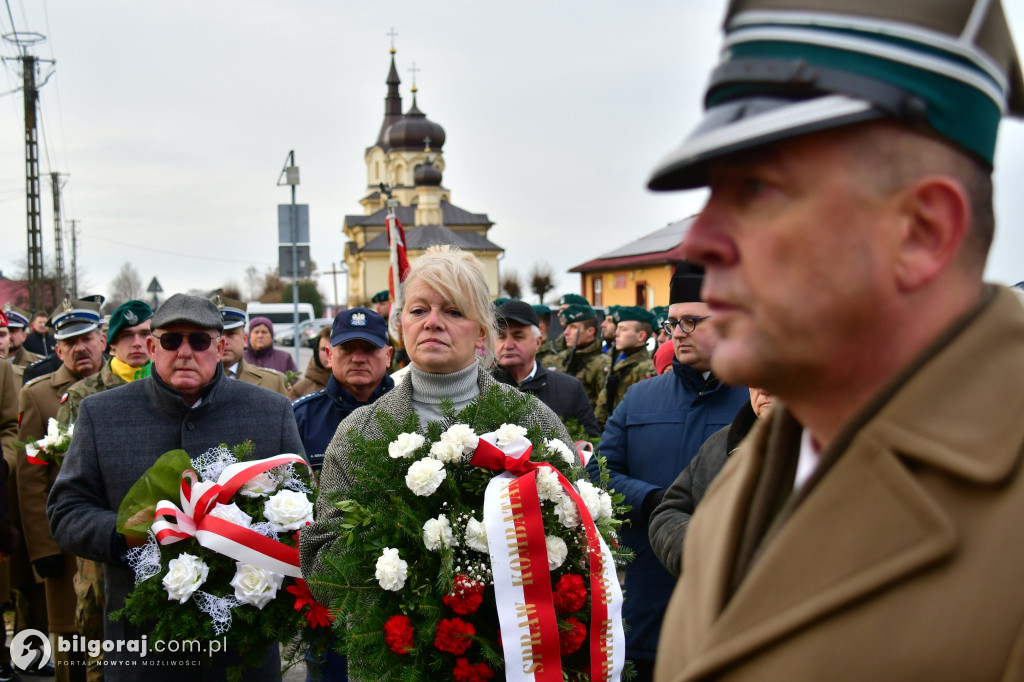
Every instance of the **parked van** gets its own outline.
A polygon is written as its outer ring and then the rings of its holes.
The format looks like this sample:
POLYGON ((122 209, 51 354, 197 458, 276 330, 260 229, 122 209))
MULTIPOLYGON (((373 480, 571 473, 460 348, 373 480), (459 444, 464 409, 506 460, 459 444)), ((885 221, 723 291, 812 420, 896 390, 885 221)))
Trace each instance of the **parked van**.
MULTIPOLYGON (((254 317, 264 317, 270 320, 274 325, 274 333, 276 337, 290 331, 294 323, 294 303, 270 303, 252 302, 247 304, 247 313, 250 320, 254 317)), ((298 315, 299 323, 310 320, 314 318, 314 310, 312 304, 299 302, 298 307, 298 315)))

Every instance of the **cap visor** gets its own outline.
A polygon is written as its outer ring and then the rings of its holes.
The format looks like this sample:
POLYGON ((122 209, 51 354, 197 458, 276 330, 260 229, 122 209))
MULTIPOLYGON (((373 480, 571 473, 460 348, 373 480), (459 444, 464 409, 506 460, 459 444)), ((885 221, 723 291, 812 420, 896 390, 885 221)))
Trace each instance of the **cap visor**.
POLYGON ((59 330, 55 332, 54 337, 57 340, 61 340, 84 334, 97 329, 98 325, 93 322, 83 322, 65 325, 59 330))
POLYGON ((681 146, 662 160, 648 181, 648 189, 658 191, 697 188, 707 184, 706 163, 710 160, 769 143, 817 131, 884 117, 883 112, 865 101, 842 95, 827 95, 803 100, 757 96, 732 100, 709 108, 700 124, 681 146))
POLYGON ((378 337, 358 332, 350 332, 331 337, 331 346, 337 346, 348 341, 358 339, 366 341, 372 344, 378 348, 382 348, 387 344, 378 337))

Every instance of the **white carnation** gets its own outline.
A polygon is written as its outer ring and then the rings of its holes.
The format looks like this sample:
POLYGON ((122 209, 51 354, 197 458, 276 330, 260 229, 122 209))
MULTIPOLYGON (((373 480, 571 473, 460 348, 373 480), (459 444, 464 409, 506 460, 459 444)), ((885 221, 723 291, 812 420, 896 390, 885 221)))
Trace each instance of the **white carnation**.
POLYGON ((560 522, 567 528, 574 528, 580 524, 581 518, 575 503, 571 497, 565 495, 556 503, 554 511, 560 522))
POLYGON ((62 436, 59 424, 56 419, 52 417, 48 419, 46 435, 44 439, 47 445, 52 446, 57 444, 62 440, 62 436))
POLYGON ((497 447, 502 448, 510 444, 520 437, 525 437, 527 433, 527 429, 514 424, 503 424, 495 431, 496 443, 497 447))
POLYGON ((236 562, 236 573, 230 582, 231 586, 235 588, 235 597, 244 603, 253 605, 260 609, 273 600, 282 584, 284 576, 256 566, 236 562))
POLYGON ((610 497, 587 480, 581 480, 576 482, 576 487, 588 510, 591 516, 595 522, 610 517, 612 512, 610 497), (606 499, 602 500, 602 493, 606 499))
POLYGON ((565 494, 557 474, 550 468, 545 466, 538 469, 536 477, 537 489, 540 500, 554 503, 558 503, 565 494))
POLYGON ((466 424, 454 424, 442 435, 442 439, 450 443, 463 454, 468 455, 473 453, 476 449, 479 442, 479 438, 475 432, 466 424))
POLYGON ((245 482, 239 492, 242 496, 249 497, 260 497, 268 495, 274 492, 277 488, 280 482, 278 479, 267 472, 264 472, 245 482))
POLYGON ((410 466, 405 479, 407 487, 415 494, 419 496, 428 496, 434 493, 446 477, 447 473, 442 462, 431 458, 422 458, 410 466))
POLYGON ((611 495, 600 489, 598 493, 599 501, 599 510, 596 519, 598 521, 611 518, 613 513, 613 508, 611 495))
POLYGON ((545 440, 545 445, 547 448, 556 452, 567 465, 572 466, 576 464, 577 462, 576 458, 571 450, 561 440, 555 439, 551 439, 549 440, 545 440))
POLYGON ((394 459, 403 458, 409 458, 424 444, 425 440, 422 435, 415 433, 401 433, 393 442, 389 444, 388 449, 389 456, 394 459))
POLYGON ((264 502, 264 516, 276 533, 298 529, 313 521, 313 504, 304 493, 288 490, 281 490, 264 502))
POLYGON ((73 437, 74 427, 74 423, 70 423, 67 428, 66 436, 69 440, 73 437))
POLYGON ((429 456, 434 459, 442 463, 448 463, 456 461, 461 458, 462 452, 456 444, 446 440, 442 439, 431 445, 429 456))
POLYGON ((398 550, 394 548, 384 547, 382 555, 377 559, 375 576, 382 588, 391 591, 399 591, 404 587, 408 574, 408 564, 400 558, 398 550))
POLYGON ((474 518, 470 518, 466 526, 465 539, 466 544, 469 548, 482 553, 488 553, 488 548, 486 526, 482 523, 474 518))
POLYGON ((162 583, 168 594, 168 600, 176 600, 184 604, 190 597, 205 581, 208 575, 209 569, 207 564, 194 555, 184 553, 168 562, 168 570, 163 578, 162 583))
POLYGON ((567 546, 564 540, 557 536, 547 535, 545 538, 548 562, 549 570, 553 571, 562 565, 567 558, 568 550, 567 546))
POLYGON ((423 538, 426 548, 430 551, 437 551, 445 547, 449 547, 459 544, 455 538, 448 518, 443 515, 436 518, 427 520, 423 527, 423 538))
POLYGON ((229 505, 221 504, 216 505, 207 515, 222 519, 246 528, 250 528, 253 518, 244 512, 234 503, 229 505))

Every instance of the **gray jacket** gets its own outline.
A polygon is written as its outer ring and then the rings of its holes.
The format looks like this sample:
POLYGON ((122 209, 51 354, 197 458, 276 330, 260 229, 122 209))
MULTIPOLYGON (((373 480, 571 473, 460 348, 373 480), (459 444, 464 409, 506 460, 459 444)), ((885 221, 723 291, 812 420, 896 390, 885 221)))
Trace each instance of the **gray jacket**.
MULTIPOLYGON (((379 409, 400 420, 413 413, 412 396, 412 381, 408 378, 396 384, 395 388, 371 405, 358 408, 342 421, 325 453, 320 485, 322 493, 350 488, 354 481, 350 472, 347 454, 350 446, 347 434, 352 430, 369 439, 382 438, 383 434, 378 423, 373 416, 379 409)), ((307 578, 322 570, 320 560, 322 553, 330 550, 337 537, 330 527, 343 513, 332 505, 325 493, 318 499, 314 523, 302 531, 300 538, 300 560, 303 573, 314 596, 323 603, 329 603, 330 596, 318 590, 316 583, 307 578)), ((547 406, 534 398, 534 409, 521 426, 540 426, 547 434, 552 432, 575 453, 574 444, 561 421, 547 406)), ((498 386, 507 393, 518 392, 515 388, 497 382, 485 370, 479 369, 478 384, 481 393, 488 391, 492 386, 498 386)), ((421 423, 421 431, 425 432, 425 425, 421 423)))
MULTIPOLYGON (((116 529, 117 509, 130 488, 163 453, 180 447, 193 457, 222 444, 233 445, 250 439, 255 445, 254 457, 263 458, 283 453, 304 453, 290 404, 286 397, 243 382, 226 380, 219 365, 198 406, 191 409, 174 390, 154 376, 90 396, 82 400, 72 442, 48 499, 47 508, 51 533, 60 547, 81 557, 105 563, 106 613, 120 609, 134 581, 133 571, 124 564, 118 546, 116 529)), ((139 639, 143 633, 124 621, 104 623, 105 639, 139 639)), ((190 679, 223 678, 223 667, 204 659, 202 668, 188 667, 190 679)), ((139 678, 139 668, 109 666, 104 667, 107 681, 139 678)), ((171 667, 144 668, 147 679, 180 679, 181 671, 171 667)), ((105 654, 108 661, 119 657, 118 651, 105 654)), ((261 675, 247 675, 247 679, 262 679, 261 675)))

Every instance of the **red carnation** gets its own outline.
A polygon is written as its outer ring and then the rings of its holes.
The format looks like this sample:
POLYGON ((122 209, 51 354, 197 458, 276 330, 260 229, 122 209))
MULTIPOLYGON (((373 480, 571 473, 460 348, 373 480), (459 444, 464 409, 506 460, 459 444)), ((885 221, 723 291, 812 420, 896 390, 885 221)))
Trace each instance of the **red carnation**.
POLYGON ((471 666, 466 658, 458 658, 453 672, 453 676, 456 682, 480 682, 494 678, 495 673, 487 664, 482 662, 471 666))
POLYGON ((567 574, 558 579, 553 596, 555 611, 560 614, 571 613, 578 611, 585 605, 587 597, 586 587, 582 577, 574 574, 567 574))
POLYGON ((584 624, 574 617, 568 617, 559 628, 559 633, 560 655, 565 656, 569 655, 577 651, 586 639, 587 635, 586 628, 584 624))
POLYGON ((472 645, 471 637, 475 635, 475 629, 473 625, 458 618, 442 619, 438 626, 434 642, 434 646, 440 650, 455 655, 461 655, 472 645))
POLYGON ((287 587, 287 591, 296 597, 294 605, 295 610, 301 612, 308 606, 305 616, 311 628, 328 627, 334 619, 327 608, 316 601, 310 591, 306 582, 300 578, 295 578, 295 584, 287 587))
POLYGON ((483 600, 484 583, 471 580, 466 574, 460 574, 455 578, 452 594, 442 596, 444 604, 460 615, 467 615, 477 611, 483 600))
POLYGON ((385 641, 389 648, 395 653, 401 655, 407 654, 412 650, 413 642, 413 630, 410 619, 406 616, 402 615, 394 615, 384 624, 385 641))

